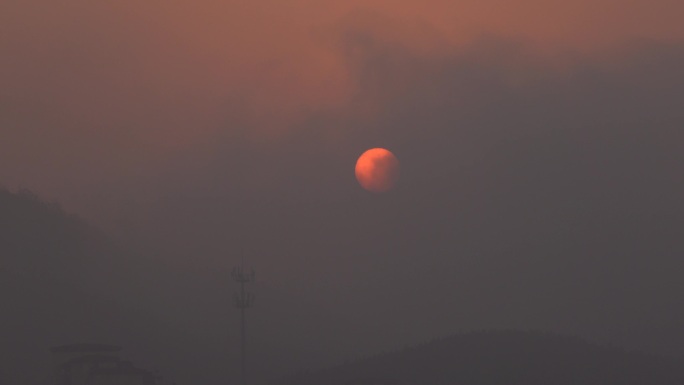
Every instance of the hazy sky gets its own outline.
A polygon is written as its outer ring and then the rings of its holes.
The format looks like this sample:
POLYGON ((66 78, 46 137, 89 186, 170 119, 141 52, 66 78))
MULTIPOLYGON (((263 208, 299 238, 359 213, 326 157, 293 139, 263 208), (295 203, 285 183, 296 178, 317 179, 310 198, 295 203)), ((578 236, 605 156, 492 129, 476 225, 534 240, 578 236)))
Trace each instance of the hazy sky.
POLYGON ((316 358, 316 337, 344 352, 371 351, 466 329, 506 327, 560 330, 682 353, 682 264, 684 109, 684 4, 680 1, 334 1, 158 1, 14 0, 0 6, 0 183, 12 189, 27 188, 98 224, 138 248, 154 254, 155 262, 176 273, 183 285, 159 286, 173 294, 172 319, 210 335, 224 324, 202 327, 229 286, 210 284, 245 251, 266 287, 281 294, 278 305, 261 292, 261 308, 282 309, 287 319, 276 328, 255 310, 263 342, 288 334, 287 326, 310 335, 300 356, 316 358), (354 179, 354 163, 363 150, 379 146, 391 149, 402 163, 401 179, 394 191, 376 196, 361 189, 354 179), (297 302, 302 315, 289 314, 287 301, 297 302))
MULTIPOLYGON (((429 60, 455 54, 462 46, 485 36, 517 42, 550 52, 571 62, 578 60, 573 52, 589 52, 601 58, 636 38, 677 43, 684 35, 684 29, 678 17, 684 7, 679 1, 458 1, 287 1, 240 2, 236 1, 105 1, 91 2, 75 0, 58 2, 32 0, 5 2, 2 14, 2 143, 0 177, 8 187, 26 186, 90 216, 107 204, 93 194, 110 195, 116 202, 160 183, 149 181, 170 170, 208 164, 207 152, 221 152, 238 138, 247 140, 264 150, 263 141, 282 149, 281 138, 302 137, 301 122, 327 111, 347 112, 355 100, 378 98, 364 89, 349 50, 361 43, 351 35, 361 32, 429 60)), ((331 141, 357 141, 356 126, 321 124, 316 131, 326 132, 331 141)), ((379 113, 368 110, 367 126, 379 113)))

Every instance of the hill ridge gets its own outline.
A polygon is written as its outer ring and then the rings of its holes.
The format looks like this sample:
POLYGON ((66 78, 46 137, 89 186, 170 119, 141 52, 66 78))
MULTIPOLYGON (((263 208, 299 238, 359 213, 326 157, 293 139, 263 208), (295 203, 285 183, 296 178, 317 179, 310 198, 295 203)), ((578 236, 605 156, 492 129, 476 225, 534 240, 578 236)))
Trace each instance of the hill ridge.
POLYGON ((278 385, 347 385, 358 384, 403 385, 429 383, 438 384, 523 385, 620 384, 681 384, 684 380, 684 373, 675 359, 614 347, 595 344, 578 337, 539 331, 487 330, 457 334, 358 360, 346 364, 311 373, 300 373, 280 381, 278 385))

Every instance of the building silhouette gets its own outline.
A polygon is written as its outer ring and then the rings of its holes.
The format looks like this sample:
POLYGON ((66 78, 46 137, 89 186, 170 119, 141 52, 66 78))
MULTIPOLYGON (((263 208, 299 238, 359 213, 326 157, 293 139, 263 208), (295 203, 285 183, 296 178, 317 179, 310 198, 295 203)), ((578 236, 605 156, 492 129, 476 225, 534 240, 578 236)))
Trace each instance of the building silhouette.
POLYGON ((65 345, 51 348, 54 368, 53 385, 159 385, 159 377, 147 370, 135 367, 132 362, 122 359, 120 355, 121 347, 103 344, 77 344, 65 345))

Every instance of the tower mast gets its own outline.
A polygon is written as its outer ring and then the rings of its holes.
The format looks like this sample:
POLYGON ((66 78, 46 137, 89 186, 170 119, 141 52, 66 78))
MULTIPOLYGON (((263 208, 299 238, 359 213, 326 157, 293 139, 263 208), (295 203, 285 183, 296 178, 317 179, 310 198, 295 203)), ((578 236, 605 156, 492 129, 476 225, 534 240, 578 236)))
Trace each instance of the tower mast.
POLYGON ((232 275, 233 280, 240 284, 240 291, 234 295, 234 306, 240 310, 240 316, 241 320, 240 324, 241 328, 241 373, 242 385, 246 385, 246 329, 245 310, 253 306, 254 299, 253 294, 245 290, 245 285, 248 283, 253 283, 255 280, 255 273, 253 269, 246 270, 244 266, 244 258, 241 265, 233 268, 232 275))

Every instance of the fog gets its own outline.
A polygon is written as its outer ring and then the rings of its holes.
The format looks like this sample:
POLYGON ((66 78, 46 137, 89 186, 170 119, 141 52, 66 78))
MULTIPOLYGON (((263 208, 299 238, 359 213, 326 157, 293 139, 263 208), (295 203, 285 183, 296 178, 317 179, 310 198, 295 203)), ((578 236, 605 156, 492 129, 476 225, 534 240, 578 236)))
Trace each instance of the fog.
MULTIPOLYGON (((75 1, 58 4, 11 4, 0 43, 4 58, 0 96, 0 182, 13 191, 25 187, 99 227, 121 250, 117 278, 100 285, 123 298, 128 333, 119 329, 138 359, 156 365, 180 382, 218 383, 237 373, 237 311, 230 306, 235 286, 228 273, 243 257, 257 271, 256 306, 248 311, 251 368, 260 380, 466 330, 502 328, 551 330, 660 353, 682 355, 681 257, 683 135, 684 50, 679 33, 654 22, 633 30, 626 15, 614 36, 592 46, 587 38, 562 34, 535 20, 526 34, 487 18, 462 37, 443 25, 433 11, 411 17, 402 5, 388 12, 382 2, 371 11, 325 10, 310 6, 305 15, 275 7, 226 9, 209 2, 196 7, 178 1, 163 5, 86 4, 75 1), (379 146, 392 150, 401 163, 401 177, 395 189, 383 195, 366 192, 354 180, 354 161, 365 149, 379 146), (528 37, 535 31, 549 32, 546 43, 528 37)), ((82 337, 64 332, 62 344, 82 337)))

